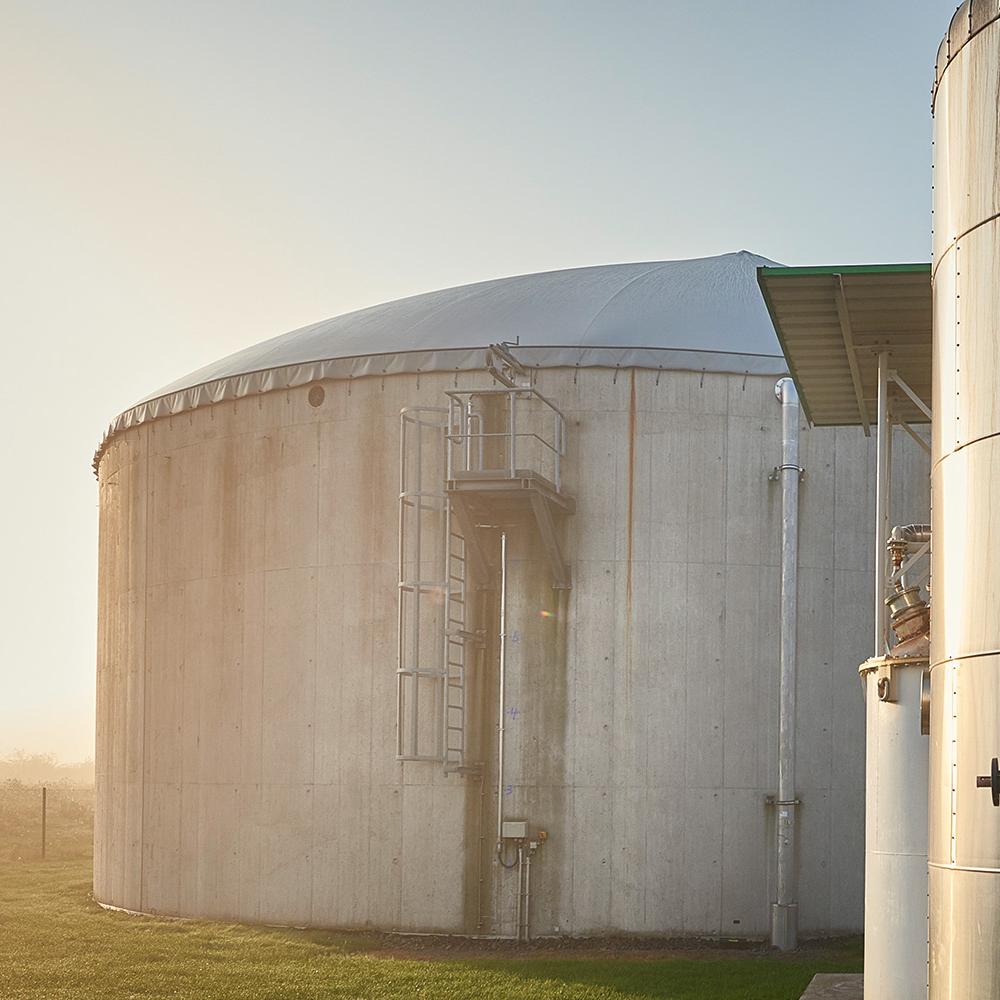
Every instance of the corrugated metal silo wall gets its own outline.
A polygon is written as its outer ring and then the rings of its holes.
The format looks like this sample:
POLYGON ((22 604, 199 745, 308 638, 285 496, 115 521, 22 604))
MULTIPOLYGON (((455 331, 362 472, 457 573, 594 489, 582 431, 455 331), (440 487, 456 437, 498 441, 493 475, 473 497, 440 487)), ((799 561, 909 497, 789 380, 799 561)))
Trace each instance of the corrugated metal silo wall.
MULTIPOLYGON (((492 863, 495 759, 489 759, 483 826, 478 825, 480 782, 443 774, 436 764, 395 762, 396 573, 399 409, 408 405, 441 405, 455 375, 427 374, 326 384, 323 405, 310 407, 307 387, 214 406, 133 429, 115 439, 102 462, 95 893, 100 901, 134 910, 285 923, 512 934, 515 878, 492 863), (476 889, 478 844, 484 844, 482 924, 476 889)), ((766 934, 771 893, 776 736, 779 491, 767 474, 780 460, 780 415, 770 378, 695 373, 541 370, 537 386, 570 417, 566 483, 579 508, 563 527, 574 586, 560 605, 537 539, 527 530, 512 532, 505 812, 551 834, 532 867, 532 933, 766 934)), ((857 665, 870 651, 873 445, 855 428, 803 432, 799 666, 800 901, 803 933, 859 930, 862 924, 864 717, 857 665)), ((894 455, 895 520, 927 520, 926 459, 899 435, 894 455)), ((479 685, 488 706, 477 739, 487 754, 495 753, 495 665, 487 660, 479 685)), ((483 386, 484 377, 462 373, 458 387, 483 386)))

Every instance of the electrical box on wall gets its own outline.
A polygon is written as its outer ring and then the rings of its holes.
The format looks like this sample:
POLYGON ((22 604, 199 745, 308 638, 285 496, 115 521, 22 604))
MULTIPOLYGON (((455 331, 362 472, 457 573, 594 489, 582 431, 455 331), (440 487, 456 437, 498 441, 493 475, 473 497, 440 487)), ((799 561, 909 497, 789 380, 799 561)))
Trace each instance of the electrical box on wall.
POLYGON ((508 820, 503 822, 502 827, 502 838, 513 840, 527 840, 527 821, 512 821, 508 820))

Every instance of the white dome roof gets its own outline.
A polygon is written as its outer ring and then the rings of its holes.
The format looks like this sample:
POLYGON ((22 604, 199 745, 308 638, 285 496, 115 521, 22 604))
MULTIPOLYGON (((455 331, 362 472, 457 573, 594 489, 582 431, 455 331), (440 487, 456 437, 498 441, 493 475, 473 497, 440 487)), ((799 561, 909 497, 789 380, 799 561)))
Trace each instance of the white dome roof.
POLYGON ((518 342, 521 347, 616 348, 666 349, 782 356, 756 281, 756 267, 775 265, 764 257, 742 251, 719 256, 687 260, 594 266, 497 279, 412 296, 337 316, 256 344, 187 375, 154 394, 153 398, 219 379, 310 362, 366 356, 488 347, 491 343, 518 342))
POLYGON ((504 278, 421 294, 348 313, 261 342, 189 374, 149 396, 114 420, 105 438, 143 421, 254 393, 300 385, 323 378, 348 378, 411 372, 474 370, 484 368, 483 348, 499 342, 517 343, 516 357, 530 367, 627 367, 782 375, 787 369, 756 280, 756 268, 775 263, 748 250, 698 259, 594 266, 504 278))

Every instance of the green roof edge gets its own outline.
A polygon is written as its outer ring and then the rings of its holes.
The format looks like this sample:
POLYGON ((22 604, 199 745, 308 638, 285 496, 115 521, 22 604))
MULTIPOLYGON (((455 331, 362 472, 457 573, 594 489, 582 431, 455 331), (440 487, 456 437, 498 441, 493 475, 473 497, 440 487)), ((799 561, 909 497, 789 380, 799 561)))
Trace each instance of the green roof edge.
MULTIPOLYGON (((806 395, 802 387, 788 350, 764 279, 775 277, 792 276, 851 274, 916 274, 925 273, 930 277, 931 263, 900 263, 894 264, 789 267, 775 266, 758 266, 757 271, 757 282, 791 376, 797 388, 801 406, 810 425, 815 426, 806 395)), ((859 418, 857 426, 862 426, 859 418)))
POLYGON ((758 268, 759 275, 763 277, 771 277, 813 275, 858 274, 915 273, 930 273, 932 264, 928 263, 867 264, 855 265, 829 265, 794 267, 775 267, 763 266, 758 268))

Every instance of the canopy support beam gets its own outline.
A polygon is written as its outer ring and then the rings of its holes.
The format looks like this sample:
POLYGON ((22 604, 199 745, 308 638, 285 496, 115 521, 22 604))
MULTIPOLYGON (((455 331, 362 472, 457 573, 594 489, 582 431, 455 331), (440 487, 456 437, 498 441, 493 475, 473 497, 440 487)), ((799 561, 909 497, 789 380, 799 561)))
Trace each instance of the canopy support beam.
POLYGON ((899 374, 895 369, 889 372, 889 379, 900 387, 903 391, 920 411, 930 420, 931 418, 931 409, 908 384, 899 374))
POLYGON ((844 286, 842 274, 837 273, 836 278, 835 295, 837 312, 843 341, 846 352, 860 420, 866 437, 871 435, 870 420, 864 398, 861 376, 856 354, 856 350, 844 286))

